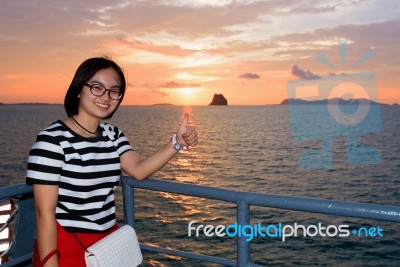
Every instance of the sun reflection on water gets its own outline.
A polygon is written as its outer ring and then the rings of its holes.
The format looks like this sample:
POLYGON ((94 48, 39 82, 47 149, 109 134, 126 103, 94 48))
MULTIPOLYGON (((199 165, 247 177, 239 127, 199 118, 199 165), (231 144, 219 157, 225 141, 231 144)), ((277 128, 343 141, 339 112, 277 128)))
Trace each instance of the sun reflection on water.
POLYGON ((183 210, 183 212, 180 217, 189 217, 195 215, 199 215, 203 213, 202 209, 200 209, 199 205, 201 205, 204 201, 204 199, 200 198, 191 197, 191 196, 180 195, 164 192, 160 192, 160 196, 166 199, 167 199, 173 203, 175 203, 180 206, 183 210))

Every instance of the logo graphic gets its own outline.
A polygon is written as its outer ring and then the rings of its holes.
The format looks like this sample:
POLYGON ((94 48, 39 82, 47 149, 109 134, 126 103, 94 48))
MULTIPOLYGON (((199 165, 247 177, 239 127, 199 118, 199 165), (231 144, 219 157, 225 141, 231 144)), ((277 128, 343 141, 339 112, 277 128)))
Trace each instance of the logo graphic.
MULTIPOLYGON (((380 113, 380 107, 378 99, 376 80, 376 75, 374 71, 334 73, 322 77, 302 70, 296 66, 296 71, 304 72, 303 79, 287 81, 287 90, 292 136, 296 142, 305 142, 320 141, 321 147, 317 148, 311 148, 299 157, 299 167, 313 169, 332 169, 332 141, 338 137, 347 137, 347 164, 380 164, 381 154, 375 147, 365 145, 358 140, 362 135, 381 132, 383 128, 380 113)), ((347 42, 343 41, 339 44, 342 69, 344 68, 346 57, 347 42)), ((317 54, 315 59, 334 70, 334 65, 323 55, 317 54)), ((369 50, 357 61, 350 68, 356 67, 371 57, 373 53, 369 50)))
POLYGON ((227 226, 223 225, 210 225, 196 224, 196 220, 191 220, 188 225, 188 237, 198 237, 201 235, 208 237, 223 237, 227 236, 233 238, 242 236, 246 237, 246 242, 250 242, 257 237, 279 238, 283 243, 291 237, 329 237, 331 238, 338 237, 342 238, 351 236, 351 234, 356 237, 375 237, 379 238, 384 236, 383 230, 380 226, 362 227, 355 228, 351 231, 348 225, 343 224, 338 226, 334 225, 328 225, 326 226, 321 223, 305 226, 296 222, 293 224, 286 224, 282 223, 268 224, 259 223, 252 225, 247 224, 243 225, 237 223, 231 224, 227 226))

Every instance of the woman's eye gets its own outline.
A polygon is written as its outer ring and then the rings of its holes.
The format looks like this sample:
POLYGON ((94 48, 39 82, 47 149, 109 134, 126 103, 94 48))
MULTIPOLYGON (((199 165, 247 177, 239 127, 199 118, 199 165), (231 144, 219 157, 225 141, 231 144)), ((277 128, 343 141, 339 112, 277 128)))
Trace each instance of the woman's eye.
POLYGON ((92 89, 100 92, 101 91, 105 90, 104 89, 103 87, 97 85, 93 85, 95 86, 92 86, 92 89))
POLYGON ((111 90, 110 93, 114 96, 119 96, 120 94, 120 90, 111 90))

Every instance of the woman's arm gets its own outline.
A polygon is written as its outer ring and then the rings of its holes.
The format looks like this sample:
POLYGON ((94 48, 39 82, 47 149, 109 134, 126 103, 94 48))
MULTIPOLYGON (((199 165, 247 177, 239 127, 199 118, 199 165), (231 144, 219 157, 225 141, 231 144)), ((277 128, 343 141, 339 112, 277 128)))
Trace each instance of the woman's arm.
POLYGON ((121 157, 121 166, 124 172, 125 172, 130 176, 135 178, 139 180, 143 180, 157 171, 165 165, 178 151, 174 149, 170 143, 169 143, 148 157, 143 160, 137 153, 132 150, 124 153, 121 157))
MULTIPOLYGON (((36 237, 39 253, 39 257, 41 261, 51 252, 55 249, 57 249, 57 225, 55 216, 55 212, 58 198, 58 186, 52 185, 48 185, 34 184, 33 189, 35 202, 36 218, 36 237)), ((57 255, 53 255, 47 262, 43 267, 58 267, 58 259, 57 255)))
MULTIPOLYGON (((121 167, 128 175, 140 180, 144 179, 151 175, 163 167, 178 151, 173 148, 171 141, 164 146, 160 149, 143 160, 136 152, 132 151, 125 152, 120 158, 121 162, 121 167)), ((189 117, 186 113, 182 122, 178 128, 177 135, 177 139, 180 145, 182 145, 186 150, 190 147, 196 146, 198 143, 197 134, 194 127, 187 125, 189 117)))

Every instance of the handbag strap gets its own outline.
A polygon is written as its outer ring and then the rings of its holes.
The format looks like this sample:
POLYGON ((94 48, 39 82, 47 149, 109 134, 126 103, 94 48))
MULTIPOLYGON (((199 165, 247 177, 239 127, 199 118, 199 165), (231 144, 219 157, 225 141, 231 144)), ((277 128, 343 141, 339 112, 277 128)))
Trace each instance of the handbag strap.
POLYGON ((80 245, 85 251, 89 253, 89 250, 88 252, 87 248, 78 237, 75 233, 72 233, 72 234, 80 245))
MULTIPOLYGON (((87 248, 74 232, 72 232, 72 234, 82 248, 87 252, 90 252, 87 249, 87 248)), ((59 202, 58 203, 58 207, 59 207, 65 211, 66 211, 71 214, 73 214, 66 206, 59 202)))
POLYGON ((47 261, 56 254, 57 254, 58 257, 59 253, 59 252, 57 248, 53 250, 45 256, 45 257, 41 262, 39 259, 40 263, 40 267, 44 266, 47 261))

